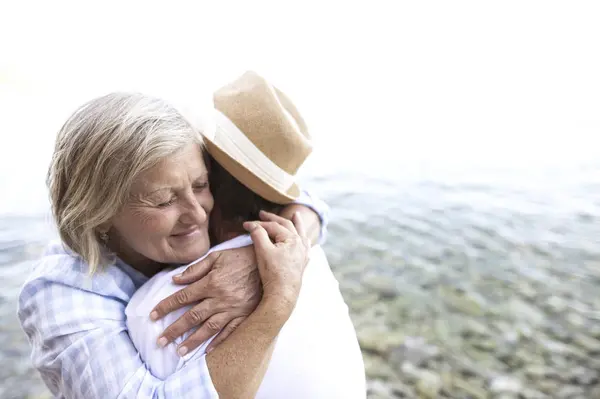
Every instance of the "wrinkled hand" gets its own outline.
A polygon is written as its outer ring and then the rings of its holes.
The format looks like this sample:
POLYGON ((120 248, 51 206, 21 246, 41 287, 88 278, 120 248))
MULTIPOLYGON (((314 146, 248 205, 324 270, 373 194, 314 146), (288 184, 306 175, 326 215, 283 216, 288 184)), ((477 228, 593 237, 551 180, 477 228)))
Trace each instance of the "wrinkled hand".
POLYGON ((178 347, 178 353, 182 355, 198 347, 216 333, 221 331, 210 344, 207 349, 207 353, 229 336, 257 306, 262 296, 262 288, 253 246, 210 253, 207 258, 189 267, 180 275, 173 278, 175 284, 189 284, 189 286, 166 298, 157 305, 151 314, 152 320, 158 320, 173 311, 187 305, 195 305, 165 330, 159 339, 159 345, 164 346, 193 328, 200 327, 178 347))
POLYGON ((261 211, 260 216, 262 221, 245 222, 244 226, 250 233, 253 241, 257 258, 259 272, 263 287, 263 300, 270 300, 283 305, 284 311, 289 316, 295 305, 301 288, 303 273, 308 262, 311 245, 306 233, 302 219, 298 213, 294 214, 291 221, 272 213, 261 211))

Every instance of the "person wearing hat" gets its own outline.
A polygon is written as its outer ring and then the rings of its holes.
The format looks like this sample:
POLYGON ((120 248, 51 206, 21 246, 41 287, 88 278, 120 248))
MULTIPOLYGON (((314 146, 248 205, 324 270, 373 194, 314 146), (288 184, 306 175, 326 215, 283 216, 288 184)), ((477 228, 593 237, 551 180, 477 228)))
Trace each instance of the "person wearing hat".
POLYGON ((183 398, 244 397, 255 391, 277 335, 294 308, 310 248, 309 240, 318 240, 319 224, 325 228, 327 208, 303 192, 278 215, 268 213, 245 225, 255 245, 219 251, 217 259, 203 261, 206 276, 186 276, 188 286, 177 293, 180 301, 182 293, 194 302, 203 300, 168 330, 183 328, 182 333, 198 326, 185 345, 190 352, 194 349, 192 341, 207 331, 212 335, 220 330, 221 343, 209 354, 188 361, 185 368, 163 380, 152 374, 136 349, 128 330, 126 309, 136 291, 161 270, 187 264, 205 255, 211 246, 209 227, 214 201, 210 188, 203 131, 193 116, 189 117, 165 99, 138 93, 110 93, 87 102, 69 117, 58 134, 48 176, 51 205, 60 240, 50 244, 22 286, 18 302, 18 318, 31 346, 31 362, 55 398, 183 398))
MULTIPOLYGON (((295 181, 295 175, 312 150, 310 138, 304 120, 287 96, 256 73, 249 72, 214 93, 215 117, 214 128, 204 133, 209 156, 210 184, 215 203, 211 216, 211 243, 218 244, 209 251, 213 256, 225 249, 252 245, 252 239, 244 227, 244 223, 258 219, 267 211, 273 214, 281 213, 283 206, 299 198, 301 191, 295 181)), ((279 333, 270 360, 265 362, 264 377, 256 394, 256 398, 306 398, 341 399, 364 398, 366 394, 364 366, 360 349, 348 310, 321 246, 317 245, 312 248, 295 308, 279 333)), ((146 316, 159 301, 179 291, 181 287, 172 283, 172 276, 180 273, 191 275, 202 269, 202 263, 195 264, 159 273, 137 291, 126 309, 128 329, 144 361, 157 377, 166 378, 215 347, 212 336, 196 350, 177 355, 189 333, 177 338, 164 348, 155 345, 162 332, 192 307, 181 308, 154 323, 146 316)), ((209 371, 213 365, 209 357, 207 361, 209 371)), ((244 367, 243 362, 232 367, 244 367)))

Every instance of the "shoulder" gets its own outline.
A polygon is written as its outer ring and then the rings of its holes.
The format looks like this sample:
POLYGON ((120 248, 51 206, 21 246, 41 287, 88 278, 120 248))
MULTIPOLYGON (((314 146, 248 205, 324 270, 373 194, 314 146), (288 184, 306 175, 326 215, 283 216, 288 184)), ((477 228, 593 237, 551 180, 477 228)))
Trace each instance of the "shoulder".
POLYGON ((329 267, 329 263, 325 253, 321 245, 316 245, 312 246, 309 252, 310 256, 310 261, 313 262, 318 262, 324 264, 326 264, 328 268, 329 267))
POLYGON ((184 271, 187 266, 183 266, 175 269, 164 270, 156 274, 141 286, 132 296, 126 310, 128 315, 142 315, 147 319, 150 312, 160 301, 183 288, 184 286, 173 284, 173 276, 184 271))
POLYGON ((332 273, 329 262, 325 253, 321 245, 315 245, 310 249, 309 256, 309 263, 307 268, 311 268, 319 270, 320 273, 332 273))
POLYGON ((53 242, 46 249, 40 259, 36 262, 19 295, 19 304, 22 306, 29 301, 44 301, 55 300, 69 296, 94 296, 107 297, 122 302, 127 302, 135 290, 134 282, 125 272, 115 265, 110 265, 93 275, 89 274, 89 267, 82 259, 71 252, 59 242, 53 242))
POLYGON ((302 288, 306 287, 306 290, 311 292, 312 297, 320 297, 321 301, 336 303, 343 301, 339 287, 339 283, 331 268, 325 252, 320 245, 316 245, 311 248, 309 262, 304 273, 302 288))

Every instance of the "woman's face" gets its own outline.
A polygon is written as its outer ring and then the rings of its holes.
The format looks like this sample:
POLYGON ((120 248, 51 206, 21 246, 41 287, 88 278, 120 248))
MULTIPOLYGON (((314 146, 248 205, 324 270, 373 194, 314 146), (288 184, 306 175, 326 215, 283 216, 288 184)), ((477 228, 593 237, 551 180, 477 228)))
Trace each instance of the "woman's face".
POLYGON ((109 245, 121 259, 141 271, 148 273, 157 263, 182 264, 192 262, 206 253, 210 245, 208 233, 209 215, 213 207, 213 199, 208 184, 208 172, 199 146, 195 144, 187 147, 177 155, 167 158, 141 175, 134 183, 130 197, 124 207, 114 218, 109 233, 110 238, 109 245))

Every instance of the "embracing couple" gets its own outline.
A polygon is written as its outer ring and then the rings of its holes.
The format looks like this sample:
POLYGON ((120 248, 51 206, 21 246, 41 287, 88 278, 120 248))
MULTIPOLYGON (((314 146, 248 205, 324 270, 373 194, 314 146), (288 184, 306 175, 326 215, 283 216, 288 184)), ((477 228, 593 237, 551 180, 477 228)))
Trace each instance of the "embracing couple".
POLYGON ((60 130, 48 176, 53 215, 62 241, 50 246, 24 285, 19 298, 19 319, 32 347, 32 361, 55 398, 365 398, 364 367, 356 335, 345 304, 320 244, 324 240, 328 210, 325 204, 296 185, 295 175, 312 150, 306 124, 288 97, 258 74, 249 72, 213 93, 214 108, 209 116, 190 115, 165 100, 134 93, 113 93, 90 101, 74 113, 60 130))

